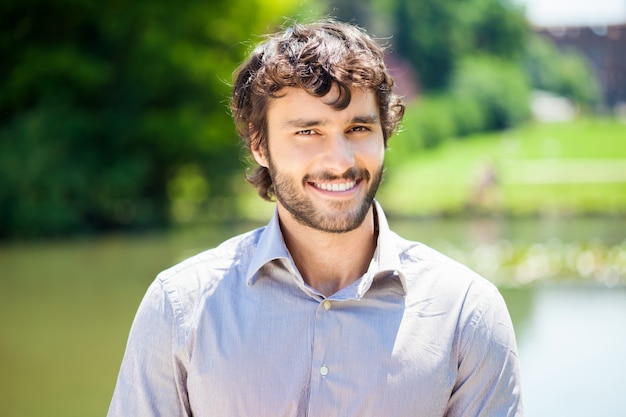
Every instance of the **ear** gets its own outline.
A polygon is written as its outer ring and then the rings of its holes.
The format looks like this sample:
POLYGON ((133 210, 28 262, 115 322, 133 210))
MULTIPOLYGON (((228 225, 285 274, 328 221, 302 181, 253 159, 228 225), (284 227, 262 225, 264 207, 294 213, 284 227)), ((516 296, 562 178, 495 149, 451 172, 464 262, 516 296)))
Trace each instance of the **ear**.
POLYGON ((255 145, 251 146, 251 151, 252 155, 257 163, 262 166, 268 168, 269 166, 266 155, 265 154, 260 148, 258 142, 255 145))
POLYGON ((253 157, 258 164, 268 169, 269 165, 266 153, 263 149, 267 147, 261 146, 261 142, 258 138, 256 134, 251 132, 255 132, 250 128, 251 136, 251 141, 250 150, 253 157))

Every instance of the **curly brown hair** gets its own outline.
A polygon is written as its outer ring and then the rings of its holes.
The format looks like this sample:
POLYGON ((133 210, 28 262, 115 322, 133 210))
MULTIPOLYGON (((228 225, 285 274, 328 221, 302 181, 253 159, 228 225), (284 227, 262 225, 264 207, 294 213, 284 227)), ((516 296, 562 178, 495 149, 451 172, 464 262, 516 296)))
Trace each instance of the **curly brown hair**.
MULTIPOLYGON (((243 140, 249 153, 254 147, 267 151, 267 123, 266 116, 269 99, 280 97, 280 90, 285 87, 301 88, 316 97, 324 97, 335 85, 339 91, 339 97, 330 105, 337 109, 344 109, 350 104, 352 87, 370 89, 375 92, 380 114, 385 144, 398 127, 404 113, 404 105, 393 90, 394 81, 384 64, 384 49, 361 29, 350 24, 329 20, 307 24, 295 24, 280 33, 270 35, 254 49, 246 61, 235 71, 231 107, 237 131, 243 140)), ((274 194, 268 168, 256 165, 246 172, 246 180, 257 188, 259 195, 270 202, 274 194)))

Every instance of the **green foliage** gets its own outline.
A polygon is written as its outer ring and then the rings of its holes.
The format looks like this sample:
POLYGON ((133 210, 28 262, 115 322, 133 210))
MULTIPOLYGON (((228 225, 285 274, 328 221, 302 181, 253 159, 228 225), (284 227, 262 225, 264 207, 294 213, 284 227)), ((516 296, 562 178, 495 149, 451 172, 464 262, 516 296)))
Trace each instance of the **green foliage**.
POLYGON ((296 8, 298 1, 241 0, 191 1, 179 3, 157 0, 95 2, 87 0, 8 0, 0 6, 0 221, 0 238, 23 236, 56 235, 79 231, 166 224, 170 218, 167 184, 174 181, 184 166, 195 166, 208 183, 211 195, 217 197, 230 195, 230 179, 241 167, 238 143, 227 108, 230 75, 243 56, 252 35, 264 33, 296 8))
POLYGON ((515 60, 521 55, 529 32, 528 25, 523 10, 516 6, 512 1, 504 0, 472 0, 463 2, 459 7, 460 19, 467 22, 468 31, 465 35, 470 41, 470 54, 479 53, 497 56, 507 60, 515 60))
POLYGON ((455 72, 449 91, 443 93, 426 95, 407 105, 402 131, 390 146, 395 150, 389 158, 393 161, 404 158, 421 150, 435 147, 452 138, 463 138, 470 134, 478 132, 500 130, 512 127, 528 119, 530 115, 529 106, 529 90, 524 74, 511 62, 488 56, 466 58, 462 61, 455 72))
POLYGON ((417 71, 422 89, 439 89, 445 87, 454 64, 455 58, 465 50, 465 27, 459 26, 463 23, 459 18, 456 7, 461 0, 451 0, 443 1, 433 0, 427 1, 397 0, 394 18, 396 30, 394 45, 400 55, 408 59, 417 71))
POLYGON ((598 82, 588 61, 581 53, 572 49, 561 51, 548 39, 538 35, 534 35, 527 41, 524 58, 524 66, 533 87, 542 90, 550 91, 569 98, 578 103, 587 106, 592 107, 598 104, 601 98, 601 92, 598 82))
POLYGON ((401 132, 393 138, 390 143, 391 152, 388 156, 389 161, 394 161, 398 158, 402 159, 408 155, 413 154, 424 148, 432 148, 438 145, 444 140, 456 135, 456 126, 453 111, 453 102, 449 95, 433 95, 423 97, 407 106, 401 132))
POLYGON ((527 119, 530 115, 529 106, 529 87, 524 73, 512 61, 508 61, 492 56, 478 56, 468 57, 460 62, 451 82, 451 94, 462 99, 475 101, 484 117, 484 124, 481 130, 495 130, 509 128, 527 119))
POLYGON ((191 0, 178 4, 161 0, 95 2, 88 0, 6 0, 0 6, 0 238, 55 236, 78 232, 164 225, 171 221, 188 221, 219 212, 235 216, 241 208, 232 196, 242 188, 240 146, 227 109, 230 76, 257 35, 266 33, 289 16, 305 21, 321 14, 323 7, 369 29, 373 35, 391 36, 387 42, 416 68, 424 95, 407 109, 403 133, 391 141, 392 159, 437 146, 449 137, 461 137, 480 131, 512 127, 527 117, 528 85, 518 69, 522 50, 525 69, 534 87, 554 91, 591 106, 599 100, 599 89, 590 76, 589 67, 579 55, 570 52, 560 53, 551 45, 534 37, 525 50, 529 32, 521 11, 505 0, 391 0, 330 0, 326 2, 255 0, 191 0))
POLYGON ((464 93, 460 90, 449 94, 450 105, 448 111, 452 114, 455 121, 455 138, 464 138, 473 133, 489 130, 487 110, 479 101, 477 97, 464 93))
POLYGON ((395 34, 394 45, 400 55, 406 57, 417 70, 422 89, 429 91, 445 89, 458 63, 464 56, 476 53, 496 55, 508 59, 512 59, 520 55, 528 28, 522 11, 508 2, 497 0, 427 0, 418 2, 409 0, 396 0, 394 19, 395 34))

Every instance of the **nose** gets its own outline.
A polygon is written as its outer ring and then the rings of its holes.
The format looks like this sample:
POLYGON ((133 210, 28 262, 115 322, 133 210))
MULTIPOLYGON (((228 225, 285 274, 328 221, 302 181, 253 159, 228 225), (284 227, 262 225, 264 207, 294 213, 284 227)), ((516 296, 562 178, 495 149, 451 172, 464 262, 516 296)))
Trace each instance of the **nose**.
POLYGON ((330 135, 325 146, 324 158, 325 168, 326 169, 340 174, 355 166, 355 155, 354 144, 342 133, 337 133, 339 134, 330 135))

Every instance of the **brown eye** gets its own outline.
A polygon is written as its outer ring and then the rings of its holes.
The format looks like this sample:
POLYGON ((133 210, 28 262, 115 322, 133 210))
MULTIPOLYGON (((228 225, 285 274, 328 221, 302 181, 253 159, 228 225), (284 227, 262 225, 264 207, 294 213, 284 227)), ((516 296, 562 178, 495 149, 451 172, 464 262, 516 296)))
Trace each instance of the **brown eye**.
POLYGON ((305 129, 307 130, 302 130, 295 133, 298 135, 314 135, 315 133, 315 131, 311 129, 305 129))
POLYGON ((370 131, 370 129, 368 127, 364 126, 356 126, 352 128, 351 127, 350 131, 355 132, 370 131))

